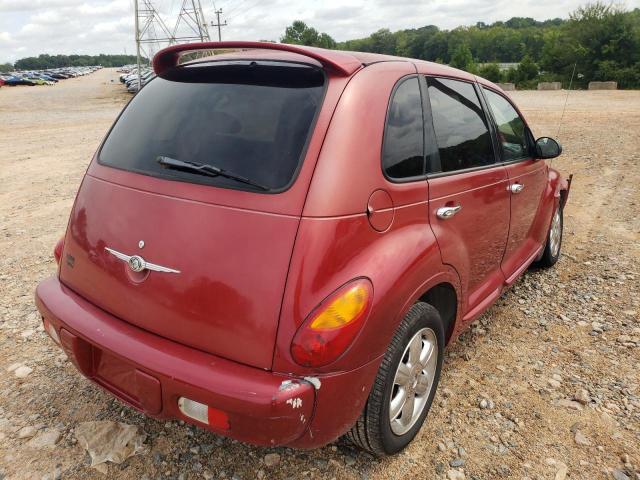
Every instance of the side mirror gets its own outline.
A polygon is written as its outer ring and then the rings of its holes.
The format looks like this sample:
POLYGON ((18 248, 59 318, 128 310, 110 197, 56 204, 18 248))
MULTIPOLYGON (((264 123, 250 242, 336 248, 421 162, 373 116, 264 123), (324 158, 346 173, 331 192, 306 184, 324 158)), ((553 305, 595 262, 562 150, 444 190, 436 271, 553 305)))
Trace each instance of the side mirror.
POLYGON ((558 157, 562 152, 562 146, 555 140, 549 137, 542 137, 537 139, 535 144, 536 154, 538 158, 543 159, 549 159, 558 157))

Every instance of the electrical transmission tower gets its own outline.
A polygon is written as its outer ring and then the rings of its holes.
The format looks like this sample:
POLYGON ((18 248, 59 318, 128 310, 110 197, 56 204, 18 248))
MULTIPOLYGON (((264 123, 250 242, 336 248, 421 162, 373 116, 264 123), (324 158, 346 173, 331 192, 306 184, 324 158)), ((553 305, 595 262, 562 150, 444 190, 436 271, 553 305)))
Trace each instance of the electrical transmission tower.
POLYGON ((167 26, 150 0, 136 0, 135 3, 136 42, 138 58, 142 52, 150 59, 152 56, 154 44, 158 45, 162 42, 166 40, 169 44, 174 43, 174 36, 167 26), (158 29, 161 33, 158 37, 158 29))
POLYGON ((210 40, 208 29, 202 9, 200 0, 183 0, 181 9, 173 33, 174 41, 183 41, 181 42, 198 41, 205 42, 210 40), (178 36, 179 29, 183 24, 186 31, 184 36, 178 36))
POLYGON ((135 34, 137 54, 138 89, 141 89, 141 54, 145 54, 150 61, 156 50, 163 46, 170 45, 179 42, 187 43, 197 41, 205 42, 210 40, 207 24, 202 9, 200 0, 183 0, 174 28, 170 30, 151 0, 134 0, 135 20, 135 34))

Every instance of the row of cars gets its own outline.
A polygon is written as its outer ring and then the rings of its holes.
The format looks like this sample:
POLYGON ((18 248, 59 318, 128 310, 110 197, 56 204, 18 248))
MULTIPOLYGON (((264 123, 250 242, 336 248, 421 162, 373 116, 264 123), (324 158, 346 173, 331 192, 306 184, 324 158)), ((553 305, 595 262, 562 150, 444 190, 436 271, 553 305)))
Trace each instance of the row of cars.
POLYGON ((87 67, 70 67, 41 70, 0 73, 0 86, 4 85, 9 86, 26 85, 30 86, 39 85, 53 85, 60 80, 87 75, 103 67, 100 66, 89 66, 87 67))
POLYGON ((138 70, 136 65, 127 65, 120 68, 117 72, 121 73, 120 78, 120 82, 126 86, 128 92, 132 93, 136 93, 142 86, 146 85, 149 81, 155 77, 155 75, 152 69, 147 67, 140 68, 140 77, 138 74, 138 70))

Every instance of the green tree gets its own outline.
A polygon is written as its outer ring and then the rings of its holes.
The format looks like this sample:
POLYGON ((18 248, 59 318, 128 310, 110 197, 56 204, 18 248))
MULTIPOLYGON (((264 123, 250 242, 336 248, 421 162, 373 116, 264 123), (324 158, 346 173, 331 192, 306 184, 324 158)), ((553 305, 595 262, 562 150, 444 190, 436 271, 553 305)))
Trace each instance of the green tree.
MULTIPOLYGON (((381 53, 442 62, 473 72, 477 69, 476 63, 507 62, 520 63, 519 67, 501 76, 526 87, 541 79, 568 82, 575 64, 577 73, 583 74, 580 80, 574 79, 574 83, 585 85, 589 80, 615 80, 624 88, 640 87, 640 9, 626 11, 620 7, 602 3, 593 3, 581 7, 571 14, 569 20, 557 19, 539 21, 529 18, 517 17, 488 24, 480 22, 473 26, 444 30, 432 25, 393 32, 388 29, 381 29, 364 38, 354 39, 335 44, 331 38, 321 41, 322 34, 302 22, 296 22, 287 29, 282 41, 301 44, 327 46, 347 50, 381 53)), ((497 78, 495 70, 492 66, 484 75, 497 78)))
MULTIPOLYGON (((37 57, 27 57, 16 61, 15 68, 19 70, 32 70, 67 67, 101 65, 104 67, 118 67, 123 65, 136 63, 136 56, 132 55, 111 55, 101 54, 92 56, 88 55, 56 55, 42 54, 37 57)), ((144 63, 148 62, 147 58, 143 58, 144 63)))
POLYGON ((373 51, 377 53, 387 54, 392 55, 396 54, 396 36, 387 29, 382 29, 377 31, 371 35, 372 47, 373 51))
POLYGON ((476 66, 469 46, 465 44, 461 44, 454 50, 451 56, 450 66, 471 72, 476 72, 476 66))
POLYGON ((279 40, 284 43, 312 46, 316 46, 326 48, 336 48, 336 42, 332 37, 325 33, 320 33, 314 28, 308 26, 304 21, 296 20, 290 26, 286 28, 284 36, 279 40))
POLYGON ((619 80, 626 85, 633 84, 634 72, 640 62, 640 17, 635 10, 627 13, 620 7, 597 2, 579 8, 570 15, 570 19, 555 32, 545 35, 545 44, 542 50, 541 65, 544 70, 560 74, 567 82, 575 65, 577 73, 581 73, 581 78, 573 81, 583 85, 592 80, 619 80))
POLYGON ((537 64, 526 54, 516 69, 518 80, 520 82, 531 80, 535 79, 539 74, 539 70, 537 64))
POLYGON ((336 43, 334 39, 329 35, 323 32, 319 35, 318 39, 317 46, 324 48, 330 49, 334 49, 336 47, 336 43))
POLYGON ((2 63, 4 64, 0 64, 0 72, 9 72, 14 70, 14 68, 13 64, 9 63, 2 63))
POLYGON ((497 63, 490 63, 479 67, 478 71, 478 75, 486 79, 496 83, 500 82, 502 78, 502 75, 499 67, 497 63))
POLYGON ((433 61, 440 58, 443 63, 448 63, 450 60, 447 33, 442 31, 440 31, 428 37, 425 41, 423 46, 424 55, 422 58, 433 61))

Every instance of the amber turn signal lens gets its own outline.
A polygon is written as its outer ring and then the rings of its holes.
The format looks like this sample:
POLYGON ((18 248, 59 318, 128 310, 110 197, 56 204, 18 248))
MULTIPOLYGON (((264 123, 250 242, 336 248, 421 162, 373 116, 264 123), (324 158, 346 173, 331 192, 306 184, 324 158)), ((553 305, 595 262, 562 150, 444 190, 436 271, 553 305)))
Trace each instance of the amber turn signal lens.
POLYGON ((324 366, 334 361, 348 349, 362 327, 370 309, 373 292, 373 288, 370 281, 366 279, 356 279, 340 288, 321 303, 311 314, 298 330, 292 342, 291 353, 294 361, 303 366, 312 367, 324 366))
POLYGON ((319 313, 313 320, 310 325, 311 330, 318 330, 338 328, 344 326, 358 317, 367 306, 369 295, 369 290, 362 284, 356 284, 339 296, 330 302, 328 306, 319 313))

